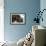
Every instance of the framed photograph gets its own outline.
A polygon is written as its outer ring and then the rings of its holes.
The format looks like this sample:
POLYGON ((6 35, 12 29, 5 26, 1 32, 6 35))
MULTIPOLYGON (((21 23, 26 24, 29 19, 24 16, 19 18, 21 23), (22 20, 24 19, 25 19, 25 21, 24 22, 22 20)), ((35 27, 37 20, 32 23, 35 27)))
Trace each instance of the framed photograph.
POLYGON ((25 23, 26 20, 25 13, 10 13, 10 20, 11 22, 9 23, 14 24, 25 24, 26 22, 25 23))

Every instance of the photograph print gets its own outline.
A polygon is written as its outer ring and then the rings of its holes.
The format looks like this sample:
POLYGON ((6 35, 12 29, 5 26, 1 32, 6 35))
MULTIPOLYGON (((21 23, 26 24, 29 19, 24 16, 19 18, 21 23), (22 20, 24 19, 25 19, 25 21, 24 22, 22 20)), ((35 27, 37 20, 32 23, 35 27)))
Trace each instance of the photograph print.
POLYGON ((11 16, 10 15, 11 20, 11 24, 25 24, 25 13, 12 13, 10 14, 11 16))

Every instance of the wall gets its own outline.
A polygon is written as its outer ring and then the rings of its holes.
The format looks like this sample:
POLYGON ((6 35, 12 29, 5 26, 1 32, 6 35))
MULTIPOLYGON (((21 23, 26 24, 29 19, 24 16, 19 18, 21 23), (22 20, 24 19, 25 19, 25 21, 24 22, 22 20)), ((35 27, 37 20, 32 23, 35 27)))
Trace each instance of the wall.
POLYGON ((7 0, 4 0, 4 32, 5 38, 4 36, 5 40, 10 41, 17 41, 21 38, 25 36, 30 30, 31 32, 32 25, 33 25, 37 24, 32 20, 37 16, 36 13, 37 12, 40 10, 40 0, 9 0, 11 1, 7 0), (10 13, 17 13, 15 12, 20 13, 26 13, 26 24, 22 25, 11 25, 10 22, 10 13))
MULTIPOLYGON (((42 18, 43 16, 43 23, 41 20, 40 25, 41 25, 46 27, 46 19, 45 21, 46 17, 46 10, 43 12, 42 18)), ((46 0, 41 0, 40 3, 40 7, 41 11, 44 9, 46 9, 46 4, 46 0)))
POLYGON ((4 40, 4 0, 0 0, 0 42, 3 42, 4 40))
MULTIPOLYGON (((40 21, 40 25, 42 25, 43 26, 46 27, 46 11, 44 11, 42 17, 43 17, 43 22, 42 21, 40 21)), ((40 1, 40 10, 46 9, 46 0, 42 0, 40 1)), ((45 37, 45 43, 46 43, 46 37, 45 37)), ((45 36, 46 36, 46 35, 45 36)))

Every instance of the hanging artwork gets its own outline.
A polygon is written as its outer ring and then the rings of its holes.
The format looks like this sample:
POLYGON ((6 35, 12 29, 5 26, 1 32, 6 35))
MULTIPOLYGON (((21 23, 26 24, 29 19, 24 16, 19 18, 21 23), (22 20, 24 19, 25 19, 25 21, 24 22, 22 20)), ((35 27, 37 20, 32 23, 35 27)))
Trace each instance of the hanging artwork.
POLYGON ((11 20, 10 18, 11 22, 9 23, 14 24, 25 24, 25 18, 26 20, 25 15, 25 13, 11 13, 10 16, 11 20))

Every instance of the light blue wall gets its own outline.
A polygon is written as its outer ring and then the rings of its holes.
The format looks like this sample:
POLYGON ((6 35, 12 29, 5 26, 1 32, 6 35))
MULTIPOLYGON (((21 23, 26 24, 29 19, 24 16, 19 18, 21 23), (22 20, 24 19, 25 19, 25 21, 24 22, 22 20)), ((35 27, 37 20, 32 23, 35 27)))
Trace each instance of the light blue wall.
MULTIPOLYGON (((44 26, 45 28, 46 26, 46 11, 45 11, 42 16, 43 17, 43 21, 44 22, 40 21, 40 25, 44 26)), ((40 10, 46 9, 46 0, 41 0, 40 3, 40 10)), ((46 45, 46 41, 45 39, 45 43, 46 45)), ((46 35, 45 34, 45 36, 46 36, 46 35)), ((45 38, 46 40, 46 37, 45 38)))
POLYGON ((5 0, 4 3, 5 1, 4 5, 5 5, 4 9, 5 7, 4 12, 4 29, 5 27, 4 31, 5 30, 4 34, 5 36, 5 40, 10 41, 17 41, 21 38, 24 37, 31 29, 33 24, 34 25, 37 23, 33 22, 34 17, 38 16, 36 14, 37 10, 38 12, 40 8, 40 0, 5 0), (10 22, 10 13, 12 13, 12 12, 16 13, 17 12, 22 13, 26 13, 26 24, 24 25, 11 25, 10 22))
MULTIPOLYGON (((43 16, 43 21, 44 22, 40 21, 40 25, 45 26, 46 28, 46 10, 43 12, 42 18, 43 16)), ((40 10, 43 11, 41 10, 46 9, 46 4, 46 0, 41 0, 40 3, 40 10)))

